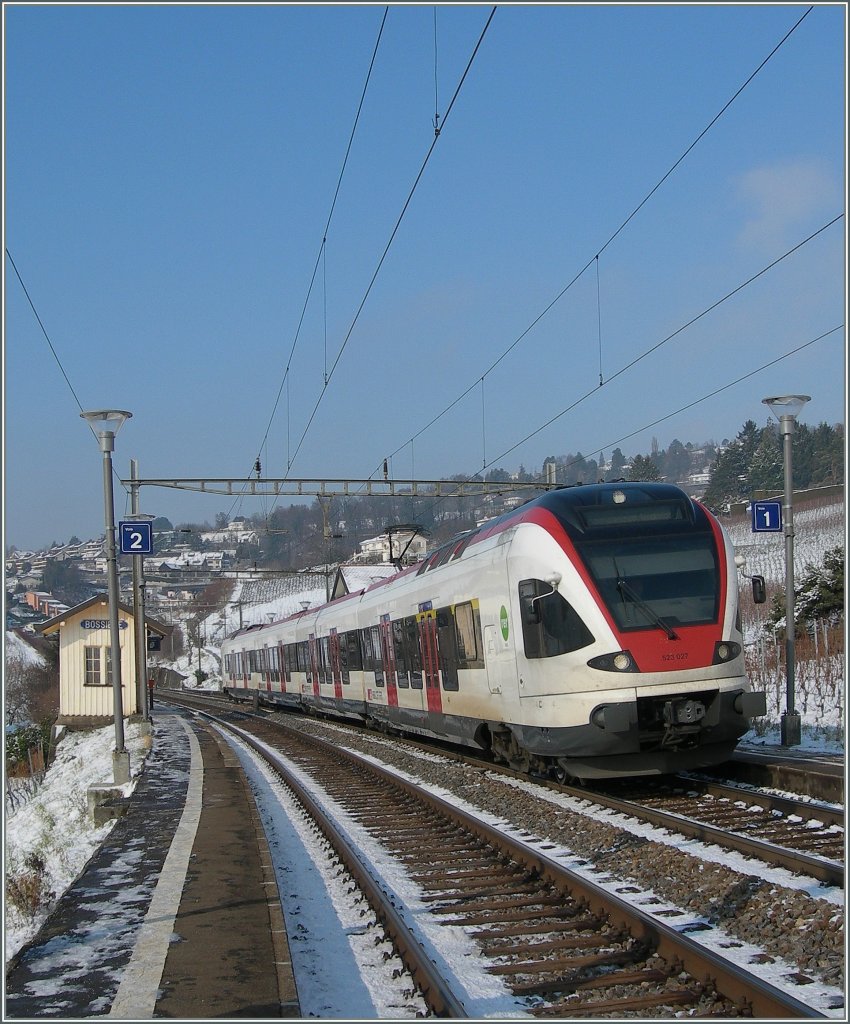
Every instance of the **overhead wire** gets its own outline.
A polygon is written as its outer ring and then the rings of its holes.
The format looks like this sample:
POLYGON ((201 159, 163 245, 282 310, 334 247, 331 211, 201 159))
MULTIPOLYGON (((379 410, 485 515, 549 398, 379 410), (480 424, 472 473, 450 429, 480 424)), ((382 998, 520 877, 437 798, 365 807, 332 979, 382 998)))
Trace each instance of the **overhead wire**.
POLYGON ((596 451, 602 451, 606 448, 611 448, 682 413, 687 411, 777 364, 801 352, 844 328, 843 322, 810 340, 769 361, 726 384, 677 409, 618 438, 605 444, 595 446, 587 450, 596 451))
MULTIPOLYGON (((646 358, 747 287, 821 234, 845 216, 841 213, 737 286, 712 303, 679 327, 608 377, 604 385, 606 387, 646 358)), ((591 397, 599 393, 600 387, 594 387, 501 454, 492 461, 497 462, 515 450, 591 397)))
MULTIPOLYGON (((490 461, 490 465, 494 465, 590 398, 598 394, 602 385, 606 387, 664 345, 675 338, 704 317, 760 278, 845 217, 842 212, 734 288, 712 303, 657 343, 651 346, 611 375, 601 386, 591 388, 566 407, 490 461)), ((601 450, 600 446, 594 446, 587 450, 594 451, 601 450)), ((466 476, 467 480, 474 479, 476 472, 466 476)), ((773 361, 766 364, 761 369, 773 365, 773 361)), ((796 349, 786 355, 792 355, 801 349, 796 349)), ((827 335, 822 335, 815 339, 816 342, 827 335)), ((637 433, 649 427, 643 427, 633 433, 637 433)), ((828 334, 841 328, 834 328, 828 334)), ((483 377, 480 381, 483 389, 483 377)))
MULTIPOLYGON (((595 444, 587 448, 588 451, 599 451, 616 446, 631 438, 683 413, 764 371, 803 351, 842 329, 846 326, 842 323, 776 357, 714 390, 678 408, 615 439, 603 444, 595 444)), ((424 511, 432 512, 435 507, 450 496, 446 495, 434 498, 424 511)), ((506 481, 501 491, 511 492, 510 482, 506 481)), ((578 459, 566 464, 566 468, 578 464, 578 459)), ((474 479, 475 473, 464 478, 467 482, 474 479)), ((513 448, 498 457, 495 462, 511 452, 513 448)))
MULTIPOLYGON (((389 7, 385 6, 353 123, 324 228, 322 238, 316 258, 291 347, 270 416, 258 449, 257 459, 265 448, 279 406, 284 387, 287 386, 287 399, 289 394, 288 384, 292 362, 316 279, 319 267, 325 255, 327 239, 341 187, 373 71, 388 14, 389 7)), ((233 513, 245 492, 244 486, 242 493, 234 500, 229 515, 233 513)), ((287 401, 287 456, 289 447, 289 405, 287 401)), ((292 461, 288 458, 287 472, 292 461)), ((325 376, 327 379, 327 370, 325 365, 325 376)))
POLYGON ((670 167, 613 232, 596 252, 505 350, 460 394, 409 439, 397 447, 392 454, 397 454, 411 441, 419 437, 449 412, 475 389, 481 379, 491 374, 510 353, 515 349, 582 277, 588 269, 605 251, 727 111, 813 10, 811 5, 750 74, 712 119, 699 133, 670 167))
MULTIPOLYGON (((296 459, 313 422, 332 378, 350 340, 352 334, 387 256, 438 141, 441 136, 437 134, 433 139, 376 267, 358 307, 331 368, 328 377, 320 393, 292 457, 292 463, 296 459)), ((495 5, 491 10, 489 16, 463 72, 442 120, 442 127, 444 128, 470 70, 497 8, 495 5)))
MULTIPOLYGON (((49 336, 28 289, 8 248, 4 246, 6 255, 11 265, 53 357, 76 403, 81 414, 85 411, 64 367, 53 343, 49 336)), ((114 478, 125 490, 126 498, 129 498, 130 491, 125 487, 113 465, 112 473, 114 478)), ((88 427, 96 440, 98 435, 91 423, 87 421, 88 427)))

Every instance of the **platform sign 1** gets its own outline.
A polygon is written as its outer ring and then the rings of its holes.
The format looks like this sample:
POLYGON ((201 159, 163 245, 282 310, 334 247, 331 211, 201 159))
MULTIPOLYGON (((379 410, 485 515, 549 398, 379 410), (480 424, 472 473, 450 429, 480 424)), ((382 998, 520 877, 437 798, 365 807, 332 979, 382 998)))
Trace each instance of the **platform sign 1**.
POLYGON ((152 526, 151 522, 121 521, 119 525, 120 543, 120 554, 149 555, 153 553, 153 545, 152 526))
POLYGON ((778 501, 761 501, 752 503, 751 507, 752 521, 752 532, 780 532, 782 528, 782 503, 778 501))

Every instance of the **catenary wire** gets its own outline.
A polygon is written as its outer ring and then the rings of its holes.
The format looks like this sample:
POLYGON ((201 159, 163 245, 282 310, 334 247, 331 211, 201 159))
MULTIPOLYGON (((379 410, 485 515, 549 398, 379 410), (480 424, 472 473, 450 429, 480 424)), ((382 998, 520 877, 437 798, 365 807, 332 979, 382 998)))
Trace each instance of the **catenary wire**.
MULTIPOLYGON (((756 368, 673 411, 639 427, 620 437, 602 444, 590 446, 587 451, 602 451, 607 448, 611 448, 672 418, 691 409, 723 392, 803 351, 844 328, 842 323, 774 358, 756 368)), ((449 496, 441 496, 433 499, 424 511, 429 512, 449 496)), ((512 452, 524 442, 520 442, 493 460, 494 464, 512 452)), ((504 490, 511 491, 510 482, 506 480, 504 490)), ((473 480, 475 473, 464 477, 468 481, 473 480)), ((567 463, 567 468, 576 463, 567 463)))
MULTIPOLYGON (((743 282, 697 314, 684 324, 612 374, 608 379, 584 393, 568 406, 533 431, 491 462, 496 462, 538 434, 599 391, 601 387, 608 385, 692 325, 761 277, 777 265, 817 237, 844 217, 843 213, 838 215, 743 282)), ((484 380, 482 376, 477 380, 445 410, 432 419, 406 442, 398 447, 389 457, 396 455, 407 445, 417 439, 439 420, 448 410, 456 405, 484 380)))
MULTIPOLYGON (((481 379, 489 375, 519 344, 572 288, 578 282, 588 269, 618 236, 704 137, 708 133, 813 10, 811 5, 753 71, 713 118, 694 139, 666 172, 635 207, 598 250, 491 365, 480 374, 468 387, 422 428, 414 434, 410 440, 418 437, 446 415, 476 387, 481 379)), ((396 454, 404 448, 409 441, 405 441, 392 454, 396 454)))
MULTIPOLYGON (((290 461, 294 462, 310 429, 332 378, 346 348, 364 307, 391 247, 440 136, 435 135, 405 202, 374 272, 354 316, 331 368, 327 379, 317 399, 314 407, 290 461)), ((441 132, 444 128, 485 36, 497 8, 495 5, 491 11, 442 119, 441 132)))
MULTIPOLYGON (((256 459, 252 461, 252 466, 256 464, 267 442, 280 402, 284 388, 287 384, 293 359, 319 268, 326 251, 327 238, 356 132, 359 122, 388 14, 388 6, 385 6, 382 18, 352 127, 323 232, 321 241, 293 340, 282 377, 269 419, 259 446, 256 459)), ((244 495, 244 491, 235 498, 230 510, 231 516, 244 495)))
MULTIPOLYGON (((610 376, 603 386, 608 385, 698 321, 744 289, 844 217, 843 212, 739 285, 714 302, 684 324, 626 364, 610 376)), ((502 458, 535 436, 599 391, 601 387, 594 387, 547 421, 500 455, 495 461, 502 458)))
POLYGON ((680 414, 685 412, 777 364, 795 355, 844 328, 843 323, 767 362, 730 382, 699 398, 651 422, 646 424, 615 440, 602 445, 593 447, 591 451, 600 451, 615 446, 680 414))
MULTIPOLYGON (((8 247, 5 247, 5 253, 13 269, 42 333, 53 356, 81 414, 85 411, 69 378, 39 314, 8 247)), ((115 480, 124 488, 127 498, 129 498, 129 491, 123 484, 113 465, 112 473, 115 480)), ((91 423, 87 421, 88 426, 96 440, 98 435, 91 423)))
POLYGON ((292 361, 320 263, 326 246, 327 238, 345 172, 374 66, 388 13, 388 5, 384 11, 358 106, 323 233, 322 240, 316 259, 294 338, 285 369, 269 421, 259 448, 260 452, 266 443, 280 400, 284 385, 290 370, 292 361))

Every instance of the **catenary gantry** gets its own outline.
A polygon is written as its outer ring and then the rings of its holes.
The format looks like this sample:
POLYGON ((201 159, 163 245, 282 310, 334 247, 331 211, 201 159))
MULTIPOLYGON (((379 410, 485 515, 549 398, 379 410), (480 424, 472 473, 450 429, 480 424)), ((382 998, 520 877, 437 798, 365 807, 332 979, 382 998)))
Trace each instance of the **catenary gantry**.
POLYGON ((345 497, 380 496, 463 497, 524 491, 537 492, 550 490, 557 485, 551 483, 506 481, 320 478, 199 478, 148 478, 120 481, 125 486, 162 487, 224 495, 345 497))

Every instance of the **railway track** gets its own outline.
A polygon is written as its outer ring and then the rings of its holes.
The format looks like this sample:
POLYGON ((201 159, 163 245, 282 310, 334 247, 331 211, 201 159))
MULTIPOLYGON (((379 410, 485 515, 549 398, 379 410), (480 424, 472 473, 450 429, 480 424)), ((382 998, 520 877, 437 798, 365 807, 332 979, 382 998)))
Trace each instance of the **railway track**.
POLYGON ((727 960, 550 858, 543 850, 514 838, 368 760, 294 728, 251 719, 249 728, 234 724, 234 712, 209 717, 236 733, 281 774, 312 816, 371 904, 435 1015, 467 1017, 465 985, 452 969, 452 942, 443 948, 437 935, 460 932, 476 947, 487 971, 513 994, 519 1010, 542 1018, 648 1016, 669 1012, 704 1016, 813 1017, 821 1014, 737 964, 727 960), (327 799, 317 800, 270 747, 283 747, 283 756, 311 778, 343 813, 380 844, 383 856, 397 859, 418 888, 418 898, 406 901, 391 890, 351 839, 352 829, 342 829, 325 814, 327 799), (422 942, 423 920, 428 922, 429 942, 422 942))
MULTIPOLYGON (((577 787, 547 779, 535 778, 536 784, 585 803, 600 806, 683 836, 719 846, 749 858, 813 878, 824 884, 843 887, 845 878, 844 849, 845 836, 843 808, 816 802, 795 799, 690 776, 660 783, 650 779, 617 781, 606 786, 577 787)), ((527 775, 442 745, 440 754, 519 780, 528 780, 527 775)), ((400 742, 431 752, 435 748, 429 742, 399 738, 400 742)), ((212 698, 227 707, 227 698, 212 698)))

